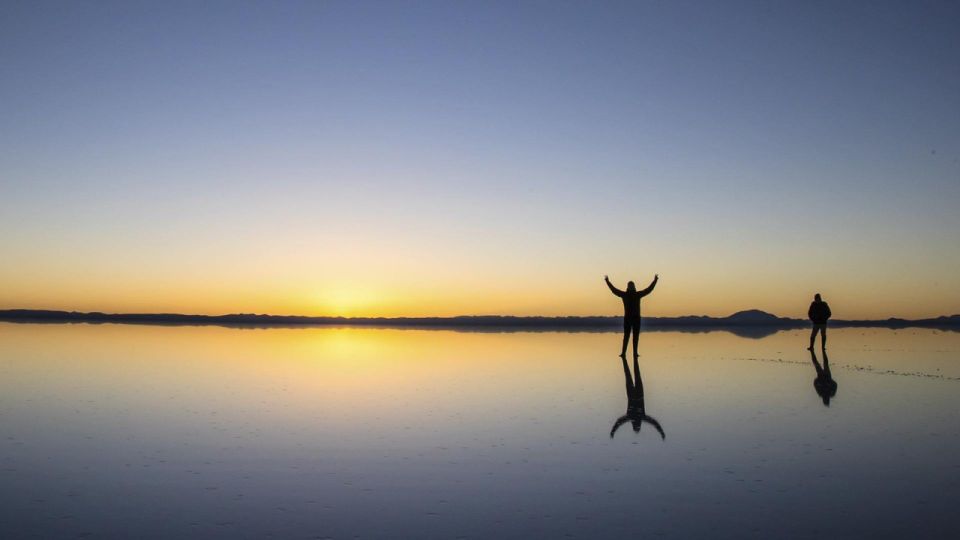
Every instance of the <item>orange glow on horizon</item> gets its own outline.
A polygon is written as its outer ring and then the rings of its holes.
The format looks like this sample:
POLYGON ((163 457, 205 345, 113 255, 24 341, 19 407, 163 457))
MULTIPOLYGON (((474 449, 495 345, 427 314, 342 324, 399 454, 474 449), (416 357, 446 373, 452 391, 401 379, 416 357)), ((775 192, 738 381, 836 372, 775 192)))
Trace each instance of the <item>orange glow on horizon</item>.
MULTIPOLYGON (((567 316, 620 315, 622 310, 618 300, 599 286, 590 287, 581 285, 564 297, 551 294, 551 287, 516 291, 493 287, 488 291, 454 291, 451 295, 438 292, 392 290, 381 294, 353 287, 326 290, 320 293, 285 291, 268 292, 262 289, 252 292, 211 287, 204 291, 128 291, 114 287, 115 294, 98 294, 91 288, 80 294, 67 291, 57 294, 48 289, 43 295, 5 292, 0 295, 0 309, 49 309, 71 311, 96 311, 118 313, 175 313, 217 315, 232 313, 248 313, 282 315, 363 317, 443 317, 468 315, 567 316)), ((812 293, 821 292, 833 308, 836 318, 849 319, 861 318, 880 319, 889 317, 920 318, 954 314, 960 311, 950 306, 952 299, 927 297, 915 302, 894 299, 855 291, 842 293, 839 288, 813 287, 791 292, 789 297, 766 296, 764 290, 732 288, 709 291, 699 288, 676 290, 667 277, 653 294, 643 300, 642 308, 644 316, 706 315, 720 317, 745 309, 759 309, 781 316, 804 318, 812 293)))

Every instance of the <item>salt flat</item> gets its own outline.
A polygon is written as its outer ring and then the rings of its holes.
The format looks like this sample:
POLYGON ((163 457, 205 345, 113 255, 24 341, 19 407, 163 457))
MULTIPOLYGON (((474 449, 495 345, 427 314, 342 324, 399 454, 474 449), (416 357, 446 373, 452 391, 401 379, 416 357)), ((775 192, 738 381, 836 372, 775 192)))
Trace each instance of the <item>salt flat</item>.
POLYGON ((832 388, 819 383, 804 331, 781 332, 757 339, 725 333, 646 332, 640 339, 641 404, 633 363, 618 358, 620 335, 613 333, 516 332, 510 333, 334 328, 233 329, 214 327, 0 323, 0 537, 37 537, 420 538, 621 537, 957 537, 960 520, 953 507, 960 498, 960 333, 925 330, 833 330, 828 338, 832 388))

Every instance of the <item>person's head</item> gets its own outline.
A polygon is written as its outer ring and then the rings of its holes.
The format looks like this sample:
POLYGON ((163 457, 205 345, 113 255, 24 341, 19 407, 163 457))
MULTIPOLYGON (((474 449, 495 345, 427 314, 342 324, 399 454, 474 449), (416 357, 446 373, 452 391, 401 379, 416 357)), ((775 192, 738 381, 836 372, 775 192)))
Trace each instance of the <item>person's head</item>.
POLYGON ((814 297, 814 299, 817 303, 818 302, 822 301, 821 296, 819 293, 816 293, 814 297))
POLYGON ((636 289, 635 285, 633 281, 629 281, 627 285, 627 291, 630 292, 634 292, 636 289))

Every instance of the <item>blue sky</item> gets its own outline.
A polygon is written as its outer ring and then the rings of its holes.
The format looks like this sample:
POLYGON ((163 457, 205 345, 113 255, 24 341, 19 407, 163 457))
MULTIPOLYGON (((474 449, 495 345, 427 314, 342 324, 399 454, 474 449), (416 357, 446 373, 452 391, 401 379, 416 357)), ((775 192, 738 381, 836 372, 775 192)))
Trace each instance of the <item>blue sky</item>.
POLYGON ((594 313, 606 309, 606 297, 593 298, 597 275, 644 280, 655 272, 676 277, 652 309, 664 313, 725 313, 746 306, 800 312, 814 287, 838 295, 859 316, 960 312, 957 235, 960 225, 960 38, 956 29, 960 7, 947 2, 602 2, 294 2, 272 3, 5 2, 0 9, 0 191, 0 246, 7 255, 0 304, 15 306, 217 311, 232 310, 415 314, 467 312, 534 313, 594 313))

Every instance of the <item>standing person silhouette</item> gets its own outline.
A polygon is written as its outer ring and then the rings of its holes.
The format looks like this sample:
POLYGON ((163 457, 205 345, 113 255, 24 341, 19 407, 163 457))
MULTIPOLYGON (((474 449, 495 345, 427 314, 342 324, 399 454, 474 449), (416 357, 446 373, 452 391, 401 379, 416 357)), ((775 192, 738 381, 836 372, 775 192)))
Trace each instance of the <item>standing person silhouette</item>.
POLYGON ((827 338, 826 327, 828 320, 832 315, 829 305, 821 299, 821 295, 817 293, 808 310, 808 316, 813 325, 808 350, 813 350, 817 333, 820 332, 822 349, 825 350, 827 338))
POLYGON ((628 341, 631 331, 633 332, 633 351, 634 357, 638 356, 637 351, 641 317, 640 316, 640 299, 652 292, 658 281, 658 274, 653 280, 647 288, 641 291, 637 291, 633 281, 628 282, 626 291, 619 290, 610 282, 609 278, 605 274, 604 279, 611 292, 622 299, 624 310, 624 332, 621 352, 620 356, 625 357, 628 341))

